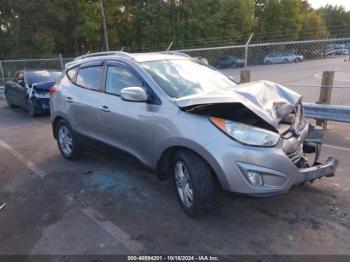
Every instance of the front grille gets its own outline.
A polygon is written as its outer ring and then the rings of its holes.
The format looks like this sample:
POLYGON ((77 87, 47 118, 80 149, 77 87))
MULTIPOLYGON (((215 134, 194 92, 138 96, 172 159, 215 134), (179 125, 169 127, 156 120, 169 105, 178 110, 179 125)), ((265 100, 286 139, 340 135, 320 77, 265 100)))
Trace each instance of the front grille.
POLYGON ((303 145, 300 145, 296 151, 291 153, 287 154, 289 158, 293 161, 293 163, 297 164, 302 157, 303 155, 303 145))

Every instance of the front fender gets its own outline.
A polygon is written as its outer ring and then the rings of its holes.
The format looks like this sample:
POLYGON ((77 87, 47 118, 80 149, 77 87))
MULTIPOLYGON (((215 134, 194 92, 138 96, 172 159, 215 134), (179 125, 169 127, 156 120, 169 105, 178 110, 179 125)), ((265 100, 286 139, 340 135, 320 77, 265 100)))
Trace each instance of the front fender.
POLYGON ((214 171, 221 185, 225 189, 229 189, 229 185, 225 175, 222 169, 217 161, 209 152, 205 147, 207 145, 202 145, 195 142, 191 140, 181 137, 171 138, 161 143, 155 151, 155 160, 152 167, 156 168, 158 163, 160 160, 164 152, 166 152, 168 149, 178 147, 188 149, 196 153, 204 159, 214 171))

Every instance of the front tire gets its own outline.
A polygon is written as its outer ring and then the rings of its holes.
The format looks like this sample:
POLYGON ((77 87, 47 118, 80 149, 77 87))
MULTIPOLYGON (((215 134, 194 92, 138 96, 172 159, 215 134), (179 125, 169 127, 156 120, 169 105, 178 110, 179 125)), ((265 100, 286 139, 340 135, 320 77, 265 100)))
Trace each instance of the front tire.
POLYGON ((37 115, 37 113, 33 104, 32 100, 29 97, 27 100, 27 111, 29 115, 29 116, 34 117, 38 116, 37 115))
POLYGON ((175 153, 172 164, 172 168, 175 182, 175 186, 178 199, 184 211, 191 217, 200 217, 208 213, 214 209, 215 205, 215 189, 212 170, 206 162, 206 161, 196 154, 187 150, 180 150, 175 153))
POLYGON ((81 158, 82 154, 82 150, 78 140, 77 136, 72 129, 70 125, 67 121, 63 120, 61 120, 57 123, 55 133, 56 131, 56 136, 59 149, 63 157, 69 160, 77 160, 81 158))

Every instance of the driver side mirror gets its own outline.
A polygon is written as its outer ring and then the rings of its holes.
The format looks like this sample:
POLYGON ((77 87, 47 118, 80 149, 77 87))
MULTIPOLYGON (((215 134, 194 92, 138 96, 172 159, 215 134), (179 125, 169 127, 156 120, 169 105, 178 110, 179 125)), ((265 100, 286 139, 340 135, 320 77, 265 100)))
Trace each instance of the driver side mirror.
POLYGON ((148 100, 148 96, 145 90, 141 87, 126 87, 128 88, 123 88, 121 91, 121 98, 126 101, 137 102, 147 102, 148 100))

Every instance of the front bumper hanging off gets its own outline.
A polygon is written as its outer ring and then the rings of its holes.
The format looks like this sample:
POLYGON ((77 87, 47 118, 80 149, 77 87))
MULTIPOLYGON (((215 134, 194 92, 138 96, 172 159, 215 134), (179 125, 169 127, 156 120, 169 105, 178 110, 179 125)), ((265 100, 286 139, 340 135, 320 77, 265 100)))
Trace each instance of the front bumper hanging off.
POLYGON ((315 145, 315 152, 311 152, 316 154, 315 161, 314 165, 312 167, 302 168, 300 169, 294 182, 296 184, 302 184, 306 182, 312 182, 317 179, 321 179, 323 177, 330 177, 334 176, 337 167, 339 162, 336 158, 330 157, 323 163, 319 163, 319 159, 321 147, 323 140, 323 130, 321 127, 310 125, 309 132, 307 137, 304 143, 304 148, 309 148, 310 151, 310 145, 315 145))
POLYGON ((324 177, 330 177, 334 176, 337 167, 339 162, 336 158, 332 157, 329 157, 323 164, 317 163, 313 166, 308 168, 304 168, 300 169, 294 182, 296 184, 302 184, 306 182, 312 182, 317 179, 320 179, 324 177))

